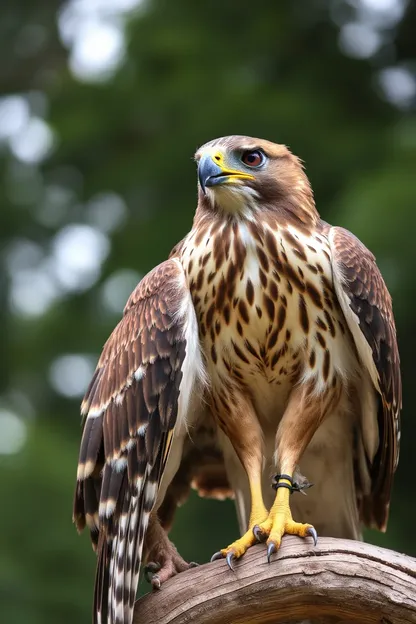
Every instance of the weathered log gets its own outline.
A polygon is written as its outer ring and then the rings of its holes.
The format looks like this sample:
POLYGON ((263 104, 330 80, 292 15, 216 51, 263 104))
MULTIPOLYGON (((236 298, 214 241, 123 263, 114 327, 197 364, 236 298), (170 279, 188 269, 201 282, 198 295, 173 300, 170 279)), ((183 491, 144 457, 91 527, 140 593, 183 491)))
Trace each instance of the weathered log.
POLYGON ((183 624, 193 622, 200 624, 275 624, 308 620, 337 624, 351 622, 363 624, 401 624, 416 623, 416 559, 386 549, 355 541, 327 538, 320 538, 315 549, 309 539, 286 536, 278 553, 274 555, 271 564, 267 563, 265 546, 260 544, 250 549, 242 559, 235 563, 235 573, 229 570, 224 560, 208 563, 181 573, 163 585, 161 589, 145 596, 136 602, 134 624, 183 624))

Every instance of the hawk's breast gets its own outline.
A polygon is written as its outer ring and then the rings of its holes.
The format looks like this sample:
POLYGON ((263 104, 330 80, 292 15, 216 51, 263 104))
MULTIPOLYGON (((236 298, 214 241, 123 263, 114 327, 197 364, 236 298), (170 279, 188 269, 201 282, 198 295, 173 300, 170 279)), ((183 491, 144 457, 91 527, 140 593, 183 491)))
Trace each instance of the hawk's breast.
POLYGON ((191 233, 183 248, 182 257, 198 318, 201 340, 211 381, 229 379, 250 386, 261 383, 291 386, 302 375, 316 374, 322 383, 329 382, 336 367, 346 367, 346 350, 342 346, 346 332, 344 321, 332 285, 332 274, 328 242, 322 234, 301 232, 290 226, 283 228, 249 222, 215 222, 203 232, 191 233))

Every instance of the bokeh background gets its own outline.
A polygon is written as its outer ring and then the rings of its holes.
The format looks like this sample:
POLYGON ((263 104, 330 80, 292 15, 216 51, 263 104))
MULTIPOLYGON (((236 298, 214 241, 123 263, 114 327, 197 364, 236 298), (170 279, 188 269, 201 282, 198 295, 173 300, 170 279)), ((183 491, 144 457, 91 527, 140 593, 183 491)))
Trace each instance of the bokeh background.
MULTIPOLYGON (((367 533, 366 539, 416 556, 414 484, 416 421, 413 417, 415 396, 416 206, 416 4, 401 0, 277 0, 203 2, 192 0, 6 0, 0 3, 0 349, 0 621, 15 624, 89 622, 95 561, 87 536, 78 537, 70 520, 80 430, 79 404, 103 343, 118 320, 130 291, 147 271, 166 257, 171 247, 189 230, 196 202, 196 178, 192 155, 199 145, 222 134, 248 134, 286 143, 305 160, 323 219, 351 229, 373 250, 394 298, 404 381, 402 454, 394 490, 388 535, 367 533)), ((237 530, 232 503, 201 501, 195 495, 179 512, 172 536, 184 557, 202 562, 235 536, 237 530)))

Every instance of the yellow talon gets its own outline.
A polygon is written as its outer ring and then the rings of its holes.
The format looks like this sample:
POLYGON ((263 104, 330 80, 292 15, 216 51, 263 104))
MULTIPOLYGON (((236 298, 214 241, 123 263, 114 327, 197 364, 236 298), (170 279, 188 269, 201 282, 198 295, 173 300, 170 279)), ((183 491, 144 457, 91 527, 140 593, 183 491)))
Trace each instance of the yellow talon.
MULTIPOLYGON (((277 489, 275 501, 266 520, 254 527, 253 532, 256 537, 260 540, 267 537, 268 552, 268 559, 270 562, 270 556, 279 549, 283 535, 286 534, 297 535, 301 537, 312 536, 316 545, 317 537, 316 531, 312 525, 295 522, 292 517, 289 504, 290 489, 286 487, 281 487, 277 489)), ((290 481, 284 478, 281 482, 286 483, 290 485, 290 481)))
POLYGON ((260 513, 252 513, 249 524, 249 528, 243 536, 235 541, 226 548, 220 551, 223 557, 226 557, 228 562, 231 567, 228 555, 232 552, 232 559, 238 559, 253 545, 258 541, 253 531, 254 527, 267 517, 267 512, 265 508, 257 511, 260 513))
POLYGON ((223 557, 226 557, 228 553, 232 551, 235 559, 240 558, 252 545, 256 543, 256 539, 253 533, 253 531, 251 527, 243 536, 235 541, 226 548, 220 551, 223 557))
POLYGON ((249 528, 243 536, 232 543, 227 547, 214 554, 211 561, 225 557, 229 568, 233 570, 232 562, 244 555, 247 550, 258 541, 254 533, 254 527, 262 523, 267 519, 268 513, 262 501, 261 488, 261 484, 257 484, 252 489, 252 505, 249 523, 249 528))
POLYGON ((301 537, 312 536, 316 546, 317 536, 316 531, 312 525, 299 523, 293 520, 289 504, 289 499, 292 488, 292 480, 290 476, 279 480, 274 504, 268 515, 262 501, 259 487, 252 488, 252 507, 248 531, 240 538, 225 548, 214 554, 210 561, 225 558, 229 567, 233 569, 233 561, 240 558, 257 541, 263 541, 267 536, 267 557, 269 562, 272 554, 276 552, 280 546, 283 535, 288 534, 297 535, 301 537))

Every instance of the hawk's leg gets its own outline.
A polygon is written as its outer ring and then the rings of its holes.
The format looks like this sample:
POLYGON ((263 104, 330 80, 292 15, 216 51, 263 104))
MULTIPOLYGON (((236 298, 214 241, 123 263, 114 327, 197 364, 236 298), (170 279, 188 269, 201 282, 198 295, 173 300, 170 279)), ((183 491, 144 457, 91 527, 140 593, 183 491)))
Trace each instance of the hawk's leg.
POLYGON ((265 520, 268 514, 263 501, 261 475, 262 477, 263 453, 263 442, 261 430, 257 417, 249 399, 241 395, 234 394, 229 404, 229 412, 225 418, 219 418, 219 424, 230 440, 247 474, 251 497, 251 508, 248 529, 244 535, 214 555, 211 560, 225 557, 230 568, 232 567, 232 561, 241 557, 257 540, 253 532, 254 527, 265 520))
POLYGON ((319 394, 314 383, 310 382, 301 386, 296 386, 292 391, 287 408, 279 425, 276 438, 276 456, 278 460, 280 476, 276 485, 276 497, 267 519, 254 528, 254 534, 261 541, 267 537, 267 547, 268 559, 280 546, 283 535, 288 534, 297 535, 303 537, 310 535, 316 544, 317 535, 313 526, 307 523, 303 524, 293 520, 289 502, 291 493, 293 489, 293 475, 296 467, 302 455, 316 431, 326 416, 338 404, 341 393, 341 386, 337 383, 329 389, 319 394))
POLYGON ((188 563, 181 557, 176 548, 161 525, 155 513, 152 513, 150 518, 145 540, 145 555, 146 565, 144 569, 144 574, 147 581, 151 583, 154 589, 159 589, 164 582, 179 573, 197 565, 195 562, 188 563))

